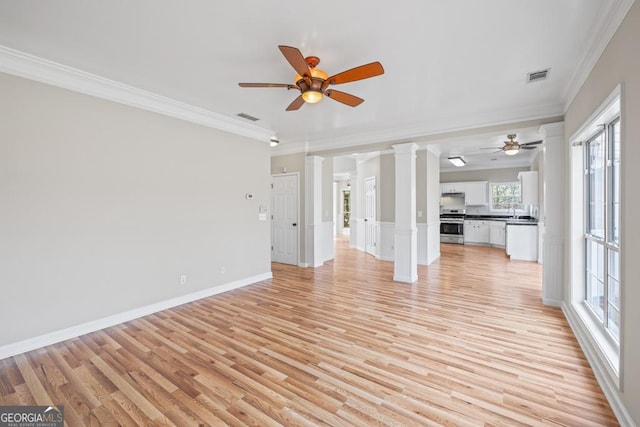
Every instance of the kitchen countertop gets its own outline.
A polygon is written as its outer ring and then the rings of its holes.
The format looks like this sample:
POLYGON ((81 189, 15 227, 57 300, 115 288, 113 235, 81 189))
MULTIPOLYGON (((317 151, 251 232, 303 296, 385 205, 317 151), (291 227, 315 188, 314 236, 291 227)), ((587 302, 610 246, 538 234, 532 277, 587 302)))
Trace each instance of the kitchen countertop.
POLYGON ((465 215, 465 220, 477 220, 500 221, 505 221, 509 225, 537 225, 538 220, 529 216, 518 216, 514 219, 512 216, 502 215, 491 216, 485 215, 465 215))

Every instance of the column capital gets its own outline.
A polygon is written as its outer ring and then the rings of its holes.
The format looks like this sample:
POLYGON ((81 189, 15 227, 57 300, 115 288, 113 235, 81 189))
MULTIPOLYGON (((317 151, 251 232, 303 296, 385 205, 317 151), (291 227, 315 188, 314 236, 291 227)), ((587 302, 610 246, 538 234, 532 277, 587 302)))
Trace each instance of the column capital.
POLYGON ((543 137, 549 138, 554 137, 564 137, 565 123, 563 122, 552 123, 540 125, 539 132, 543 137))
POLYGON ((313 155, 311 156, 306 156, 305 159, 306 162, 309 163, 321 164, 324 160, 326 158, 322 157, 313 155))
POLYGON ((415 154, 416 151, 418 147, 417 143, 411 143, 396 144, 392 145, 392 146, 395 151, 395 154, 415 154))

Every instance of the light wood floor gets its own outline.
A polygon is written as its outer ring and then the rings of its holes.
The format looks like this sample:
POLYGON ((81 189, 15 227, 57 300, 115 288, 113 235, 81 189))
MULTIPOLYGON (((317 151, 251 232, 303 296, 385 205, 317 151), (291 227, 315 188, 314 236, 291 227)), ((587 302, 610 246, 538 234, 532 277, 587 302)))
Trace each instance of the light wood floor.
POLYGON ((503 425, 564 425, 575 426, 618 425, 560 309, 541 305, 541 266, 527 262, 509 262, 501 249, 443 244, 441 259, 429 267, 420 267, 417 285, 392 282, 393 265, 349 248, 343 239, 336 246, 337 259, 317 269, 302 269, 274 263, 273 279, 0 361, 0 404, 64 404, 67 425, 336 425, 503 425))

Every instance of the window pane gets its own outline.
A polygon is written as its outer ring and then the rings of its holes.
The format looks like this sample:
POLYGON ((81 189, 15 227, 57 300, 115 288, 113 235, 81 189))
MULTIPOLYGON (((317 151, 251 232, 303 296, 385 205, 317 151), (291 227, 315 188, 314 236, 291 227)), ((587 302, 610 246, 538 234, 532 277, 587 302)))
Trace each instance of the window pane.
POLYGON ((608 240, 614 244, 619 245, 619 214, 620 190, 620 119, 611 126, 610 149, 610 155, 611 165, 609 175, 610 182, 609 187, 610 218, 609 225, 609 231, 610 235, 608 240))
POLYGON ((608 317, 607 328, 611 333, 615 340, 619 342, 620 315, 620 311, 610 305, 608 311, 608 317))
POLYGON ((586 258, 586 300, 600 319, 604 321, 604 278, 603 272, 604 268, 603 251, 604 249, 602 245, 590 240, 586 240, 587 255, 586 258))
POLYGON ((604 192, 605 186, 604 180, 605 178, 604 173, 605 159, 604 132, 602 132, 587 143, 587 168, 589 176, 587 198, 588 196, 588 227, 587 232, 595 237, 604 238, 604 192))
POLYGON ((619 256, 618 252, 610 250, 608 260, 608 297, 609 303, 619 309, 621 306, 621 291, 619 282, 620 278, 619 272, 620 272, 619 260, 619 256))
POLYGON ((513 183, 491 183, 491 210, 501 210, 522 209, 521 200, 521 190, 520 185, 517 181, 513 183))

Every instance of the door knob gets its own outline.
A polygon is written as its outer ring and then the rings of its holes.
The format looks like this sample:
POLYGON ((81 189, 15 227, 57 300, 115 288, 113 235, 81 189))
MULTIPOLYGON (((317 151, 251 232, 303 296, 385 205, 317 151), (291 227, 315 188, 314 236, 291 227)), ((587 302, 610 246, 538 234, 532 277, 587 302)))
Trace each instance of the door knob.
POLYGON ((292 226, 296 227, 297 225, 297 223, 293 223, 292 226))
POLYGON ((369 220, 365 218, 364 221, 367 222, 369 220))

